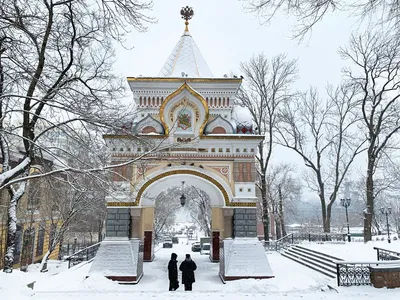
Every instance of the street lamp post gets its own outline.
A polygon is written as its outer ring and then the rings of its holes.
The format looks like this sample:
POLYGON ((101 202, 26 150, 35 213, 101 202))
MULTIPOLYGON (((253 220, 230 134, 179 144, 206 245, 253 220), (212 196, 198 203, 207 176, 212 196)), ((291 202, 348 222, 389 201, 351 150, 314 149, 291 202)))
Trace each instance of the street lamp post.
POLYGON ((186 198, 184 194, 184 187, 185 181, 182 181, 182 194, 180 198, 181 205, 183 208, 184 204, 185 206, 186 198))
POLYGON ((351 236, 349 227, 348 210, 349 205, 350 207, 351 201, 350 194, 349 185, 347 182, 345 185, 344 198, 340 199, 341 203, 342 206, 345 207, 346 214, 347 228, 347 232, 348 242, 351 242, 351 236))
POLYGON ((391 214, 391 207, 382 207, 381 209, 381 213, 386 215, 387 226, 388 242, 389 243, 391 243, 389 228, 388 216, 391 214))

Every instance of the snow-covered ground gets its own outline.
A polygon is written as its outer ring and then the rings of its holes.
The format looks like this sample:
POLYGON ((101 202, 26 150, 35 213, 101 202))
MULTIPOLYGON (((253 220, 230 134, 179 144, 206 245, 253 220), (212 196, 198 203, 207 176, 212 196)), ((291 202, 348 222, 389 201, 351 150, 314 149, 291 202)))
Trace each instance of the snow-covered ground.
MULTIPOLYGON (((172 249, 159 249, 153 262, 144 264, 144 276, 138 285, 120 285, 99 275, 87 276, 91 263, 85 264, 67 270, 65 263, 55 263, 50 264, 48 273, 40 273, 33 265, 26 274, 17 270, 10 274, 0 273, 0 299, 26 299, 61 300, 72 299, 95 300, 118 299, 124 300, 139 299, 201 299, 205 300, 222 299, 265 299, 278 300, 304 299, 313 300, 322 299, 329 300, 346 298, 355 300, 380 298, 387 300, 400 299, 400 290, 376 289, 372 287, 363 287, 337 288, 335 280, 331 280, 276 253, 267 254, 269 259, 275 278, 266 280, 241 280, 229 282, 223 284, 218 276, 219 264, 210 262, 207 256, 191 252, 191 242, 187 246, 185 240, 181 237, 179 245, 175 244, 172 249), (196 282, 193 287, 193 292, 185 292, 182 285, 176 292, 168 292, 167 265, 172 252, 177 253, 180 262, 186 253, 191 253, 193 260, 197 263, 196 282), (33 291, 27 288, 25 283, 36 281, 33 291), (328 284, 334 287, 337 291, 327 288, 328 284)), ((365 253, 364 259, 375 260, 375 253, 368 250, 374 246, 386 248, 387 244, 375 244, 351 243, 349 244, 310 244, 305 246, 334 254, 339 257, 346 259, 360 258, 360 253, 365 253)), ((400 245, 400 241, 395 241, 391 246, 397 249, 400 245)))

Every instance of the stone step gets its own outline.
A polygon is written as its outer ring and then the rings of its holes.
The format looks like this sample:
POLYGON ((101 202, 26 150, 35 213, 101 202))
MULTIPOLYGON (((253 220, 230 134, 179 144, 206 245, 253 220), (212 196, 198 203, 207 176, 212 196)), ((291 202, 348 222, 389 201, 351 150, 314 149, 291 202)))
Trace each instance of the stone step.
POLYGON ((332 260, 328 259, 330 260, 325 259, 318 255, 314 255, 305 251, 301 251, 300 249, 296 249, 296 247, 293 247, 289 249, 288 248, 287 252, 292 252, 298 255, 306 258, 312 260, 310 261, 315 261, 324 265, 335 270, 336 270, 336 264, 334 264, 332 260))
POLYGON ((336 278, 336 277, 332 272, 328 271, 323 268, 321 268, 314 264, 312 264, 300 258, 293 256, 293 255, 286 252, 282 252, 281 255, 298 263, 303 265, 320 273, 331 278, 336 278))
POLYGON ((318 251, 314 250, 298 245, 294 246, 296 247, 306 251, 311 252, 317 255, 321 255, 330 259, 333 261, 340 261, 344 260, 337 257, 332 256, 318 251))

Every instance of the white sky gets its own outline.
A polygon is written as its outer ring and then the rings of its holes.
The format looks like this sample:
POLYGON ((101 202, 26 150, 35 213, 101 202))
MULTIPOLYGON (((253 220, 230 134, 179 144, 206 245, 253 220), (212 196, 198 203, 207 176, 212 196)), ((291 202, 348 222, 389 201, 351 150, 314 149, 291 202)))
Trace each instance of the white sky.
POLYGON ((300 44, 291 38, 294 23, 285 16, 277 16, 270 24, 262 25, 256 15, 244 11, 242 1, 236 0, 155 0, 153 9, 149 14, 157 19, 157 24, 148 24, 148 31, 144 33, 133 32, 128 38, 127 46, 135 48, 127 50, 118 47, 116 71, 124 76, 156 76, 167 59, 184 30, 184 21, 180 15, 180 7, 188 5, 193 7, 195 15, 190 22, 189 29, 195 41, 214 75, 220 77, 232 71, 240 76, 238 68, 240 62, 247 61, 254 54, 262 52, 271 57, 281 53, 287 53, 289 58, 297 58, 299 63, 300 75, 296 88, 305 89, 310 85, 316 85, 322 89, 327 83, 338 83, 343 62, 337 52, 338 48, 347 44, 352 28, 356 29, 355 19, 350 20, 345 13, 332 14, 322 22, 316 26, 309 38, 300 44))
MULTIPOLYGON (((240 76, 239 66, 240 62, 248 61, 253 54, 263 52, 270 57, 285 52, 289 58, 297 58, 300 77, 294 88, 298 90, 306 90, 311 84, 323 90, 328 83, 333 84, 339 83, 341 78, 341 70, 346 63, 339 56, 338 51, 339 47, 347 45, 352 30, 357 30, 359 25, 356 18, 349 18, 347 13, 340 12, 330 14, 313 29, 312 33, 302 42, 292 39, 292 31, 295 21, 283 15, 276 16, 270 24, 261 25, 258 17, 254 14, 245 12, 243 8, 244 2, 239 0, 155 0, 153 10, 147 14, 157 19, 157 23, 148 25, 148 31, 143 33, 133 32, 129 35, 126 46, 134 48, 129 50, 119 47, 116 53, 118 58, 114 69, 124 77, 130 77, 143 76, 156 77, 165 62, 184 31, 184 21, 180 15, 181 7, 188 5, 194 8, 194 16, 189 25, 189 30, 199 49, 215 77, 220 77, 231 72, 240 76)), ((295 162, 299 167, 304 165, 297 155, 288 149, 280 149, 274 153, 274 161, 295 162)), ((302 198, 316 198, 316 195, 308 195, 302 198)))

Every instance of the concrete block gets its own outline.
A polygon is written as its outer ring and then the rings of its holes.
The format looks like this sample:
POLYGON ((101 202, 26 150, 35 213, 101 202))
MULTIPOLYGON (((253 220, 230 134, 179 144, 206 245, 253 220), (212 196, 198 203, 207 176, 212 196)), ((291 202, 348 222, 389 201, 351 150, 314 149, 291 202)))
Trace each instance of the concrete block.
POLYGON ((246 237, 246 235, 247 237, 246 232, 238 231, 234 233, 235 237, 246 237))
POLYGON ((245 215, 243 214, 235 214, 234 217, 235 220, 239 220, 244 219, 245 215))
POLYGON ((114 213, 108 213, 107 216, 107 220, 116 219, 116 214, 114 213))
POLYGON ((237 225, 237 227, 236 225, 234 229, 237 231, 244 231, 244 226, 241 226, 237 225))
POLYGON ((118 208, 107 208, 107 213, 112 213, 116 214, 118 212, 118 208))
POLYGON ((128 226, 126 225, 119 225, 118 230, 121 231, 127 231, 128 230, 128 226))
POLYGON ((130 214, 130 209, 128 208, 118 208, 118 214, 130 214))
POLYGON ((117 234, 118 237, 125 237, 126 236, 127 237, 128 236, 128 232, 126 231, 118 231, 117 234))
POLYGON ((247 232, 246 235, 248 237, 257 237, 257 233, 255 232, 247 232))
POLYGON ((248 225, 255 226, 257 225, 257 221, 255 220, 245 220, 246 224, 244 225, 248 225))
POLYGON ((235 227, 237 225, 243 226, 246 225, 254 225, 252 224, 246 224, 246 220, 236 220, 235 218, 234 223, 235 227))
POLYGON ((108 225, 106 226, 111 225, 118 225, 119 223, 119 221, 117 220, 107 220, 106 224, 108 225))
POLYGON ((128 220, 130 219, 130 215, 124 214, 117 214, 117 219, 122 220, 128 220))
POLYGON ((256 208, 246 208, 245 211, 246 209, 246 214, 250 214, 255 215, 256 213, 256 208))
POLYGON ((115 231, 107 231, 106 234, 106 236, 111 237, 116 237, 117 236, 117 232, 115 231))
POLYGON ((257 226, 247 226, 248 228, 248 232, 257 232, 257 226))
POLYGON ((234 208, 234 212, 235 216, 237 214, 244 214, 246 213, 246 209, 244 208, 234 208))
POLYGON ((113 231, 115 228, 115 226, 113 225, 107 225, 106 228, 107 231, 113 231))

